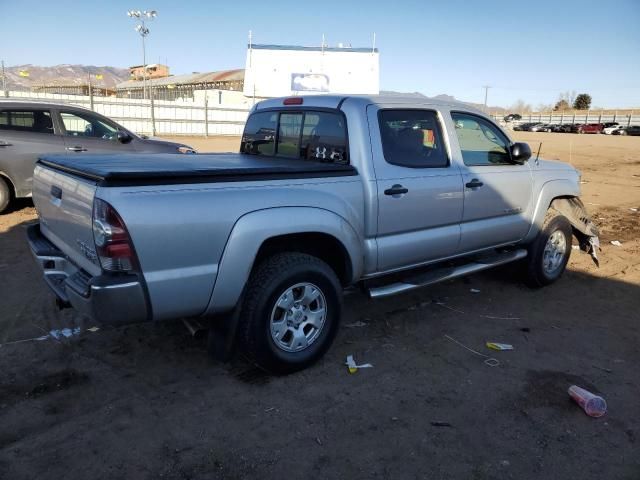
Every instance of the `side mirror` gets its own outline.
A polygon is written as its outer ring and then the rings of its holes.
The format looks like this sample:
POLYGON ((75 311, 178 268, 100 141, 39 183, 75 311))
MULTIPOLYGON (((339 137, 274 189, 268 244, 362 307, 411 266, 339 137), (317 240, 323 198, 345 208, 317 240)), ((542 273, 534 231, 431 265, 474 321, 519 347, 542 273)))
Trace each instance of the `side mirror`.
POLYGON ((126 131, 118 130, 116 134, 116 138, 120 143, 125 144, 130 143, 132 140, 132 136, 127 132, 126 131))
POLYGON ((521 165, 531 158, 532 154, 531 150, 528 144, 523 142, 516 142, 511 146, 510 150, 511 154, 511 158, 513 162, 521 165))

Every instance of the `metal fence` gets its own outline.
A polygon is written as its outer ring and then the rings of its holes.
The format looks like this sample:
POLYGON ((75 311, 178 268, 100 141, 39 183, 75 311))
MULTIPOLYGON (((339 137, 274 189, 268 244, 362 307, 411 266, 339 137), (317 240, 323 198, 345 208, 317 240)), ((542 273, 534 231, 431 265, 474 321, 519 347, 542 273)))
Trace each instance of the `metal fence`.
POLYGON ((44 101, 62 103, 84 107, 106 116, 137 134, 202 136, 217 135, 241 135, 248 115, 249 107, 242 105, 227 105, 209 102, 206 96, 199 100, 177 100, 171 101, 151 99, 133 99, 87 95, 60 94, 26 91, 0 91, 0 98, 33 101, 44 101))
MULTIPOLYGON (((580 124, 599 123, 616 122, 624 126, 635 125, 640 125, 640 111, 627 110, 622 112, 600 111, 555 112, 537 113, 531 113, 521 114, 521 120, 511 122, 514 126, 523 123, 565 124, 580 124)), ((505 114, 492 114, 491 117, 497 121, 503 121, 505 114)))

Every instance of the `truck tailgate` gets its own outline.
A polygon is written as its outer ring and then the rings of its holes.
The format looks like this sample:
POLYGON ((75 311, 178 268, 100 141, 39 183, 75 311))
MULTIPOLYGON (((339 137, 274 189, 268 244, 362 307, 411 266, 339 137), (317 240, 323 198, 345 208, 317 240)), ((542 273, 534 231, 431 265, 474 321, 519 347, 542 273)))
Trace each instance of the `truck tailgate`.
POLYGON ((40 226, 42 234, 55 244, 75 264, 92 275, 99 275, 101 271, 95 250, 92 228, 92 218, 93 202, 96 190, 96 183, 37 163, 34 171, 33 192, 33 200, 40 219, 40 226))

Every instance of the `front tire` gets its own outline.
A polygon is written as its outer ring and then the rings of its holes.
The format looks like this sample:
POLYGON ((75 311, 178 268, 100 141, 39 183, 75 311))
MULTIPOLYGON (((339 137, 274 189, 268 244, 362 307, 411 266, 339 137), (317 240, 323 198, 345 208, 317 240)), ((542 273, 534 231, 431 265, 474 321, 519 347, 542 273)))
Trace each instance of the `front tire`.
POLYGON ((0 177, 0 213, 4 212, 9 205, 11 198, 11 191, 8 185, 4 179, 0 177))
POLYGON ((253 363, 270 373, 287 374, 306 368, 323 356, 334 340, 340 321, 342 305, 340 283, 335 273, 324 261, 307 254, 290 252, 277 254, 267 259, 257 267, 250 277, 240 310, 239 340, 242 351, 253 363))
POLYGON ((572 249, 572 228, 568 219, 553 209, 549 209, 540 232, 529 248, 529 253, 527 258, 526 281, 529 286, 537 288, 549 285, 559 279, 565 271, 572 249))

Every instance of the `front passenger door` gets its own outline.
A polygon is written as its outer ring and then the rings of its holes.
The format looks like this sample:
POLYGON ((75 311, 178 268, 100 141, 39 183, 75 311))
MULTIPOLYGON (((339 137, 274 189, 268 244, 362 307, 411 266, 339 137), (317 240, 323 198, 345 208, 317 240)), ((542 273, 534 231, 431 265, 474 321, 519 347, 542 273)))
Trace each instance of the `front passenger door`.
POLYGON ((532 206, 532 174, 528 162, 522 165, 516 164, 511 160, 510 148, 511 142, 497 126, 483 117, 465 112, 452 112, 451 114, 463 162, 464 210, 461 229, 461 253, 473 251, 518 241, 526 235, 530 227, 528 211, 532 206))
POLYGON ((61 110, 59 113, 64 132, 63 136, 66 150, 69 152, 79 153, 113 153, 134 151, 133 145, 120 143, 117 138, 117 127, 106 122, 94 115, 88 112, 82 112, 67 110, 61 110))

